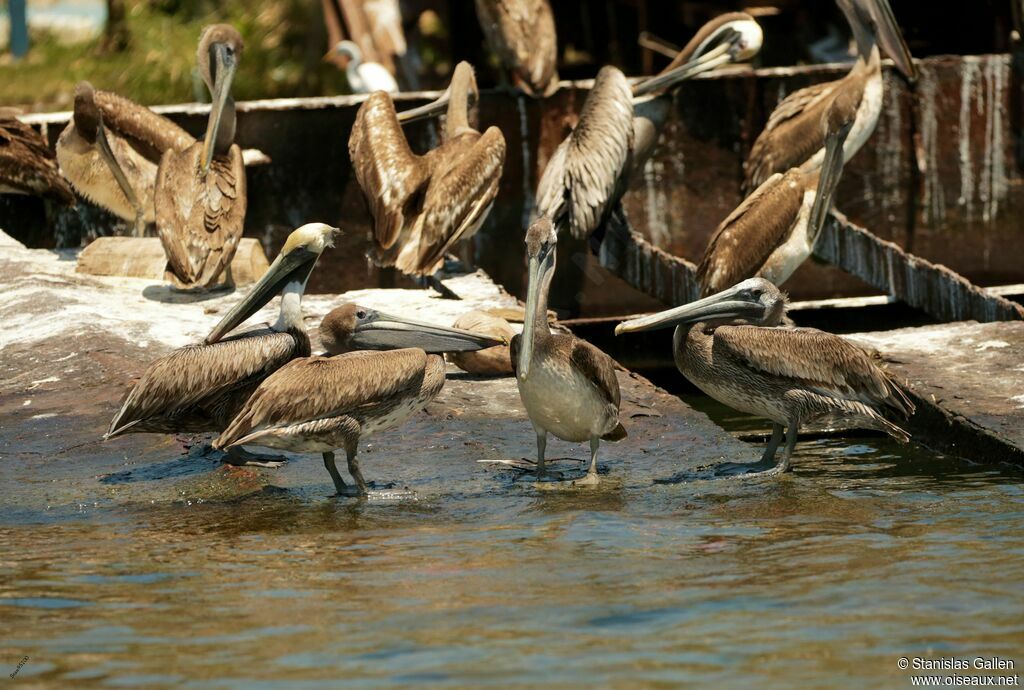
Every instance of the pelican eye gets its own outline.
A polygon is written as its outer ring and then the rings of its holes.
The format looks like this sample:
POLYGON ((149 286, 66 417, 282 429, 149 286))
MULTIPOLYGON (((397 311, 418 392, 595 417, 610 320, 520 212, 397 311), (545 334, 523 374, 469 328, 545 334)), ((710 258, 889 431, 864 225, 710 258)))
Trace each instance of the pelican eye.
POLYGON ((359 310, 355 313, 358 319, 362 319, 366 318, 367 314, 368 313, 364 310, 359 310))

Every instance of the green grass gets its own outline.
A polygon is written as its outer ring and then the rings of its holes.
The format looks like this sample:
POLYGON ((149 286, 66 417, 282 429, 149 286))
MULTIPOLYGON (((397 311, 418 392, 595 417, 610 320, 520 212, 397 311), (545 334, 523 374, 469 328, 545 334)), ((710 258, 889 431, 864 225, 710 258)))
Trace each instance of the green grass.
POLYGON ((209 99, 204 86, 193 76, 199 35, 206 23, 229 22, 241 32, 246 44, 232 90, 236 100, 311 95, 330 95, 348 92, 343 72, 320 59, 327 46, 318 3, 289 0, 285 2, 259 2, 231 0, 216 3, 216 9, 201 0, 128 0, 127 22, 132 41, 124 52, 101 54, 100 40, 64 46, 49 35, 34 35, 30 53, 25 60, 16 63, 7 54, 0 62, 0 105, 20 106, 39 111, 70 108, 74 84, 81 80, 90 80, 96 88, 113 91, 147 105, 209 99))

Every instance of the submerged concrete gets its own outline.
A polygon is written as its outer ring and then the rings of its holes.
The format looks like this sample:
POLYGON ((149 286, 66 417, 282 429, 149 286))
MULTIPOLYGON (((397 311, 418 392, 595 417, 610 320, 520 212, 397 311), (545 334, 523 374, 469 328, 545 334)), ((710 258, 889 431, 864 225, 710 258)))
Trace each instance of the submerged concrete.
MULTIPOLYGON (((136 435, 101 443, 100 439, 127 389, 152 360, 184 344, 199 341, 243 292, 215 293, 202 300, 173 293, 164 285, 148 280, 91 276, 75 273, 75 253, 31 250, 6 242, 0 252, 0 317, 5 325, 0 331, 0 479, 6 487, 5 506, 30 520, 44 512, 94 504, 226 500, 276 485, 298 491, 331 492, 330 481, 318 457, 306 456, 276 471, 228 468, 203 453, 208 437, 136 435)), ((402 428, 375 436, 362 444, 363 470, 369 479, 388 480, 413 489, 420 498, 510 490, 515 484, 513 474, 476 461, 483 459, 535 456, 535 439, 512 378, 479 378, 450 368, 447 386, 431 405, 402 428)), ((626 441, 602 446, 601 460, 609 475, 598 491, 644 490, 656 479, 666 479, 688 469, 725 459, 755 460, 757 450, 732 438, 704 416, 637 375, 619 371, 623 396, 622 419, 631 434, 626 441)), ((480 272, 445 281, 463 300, 447 300, 424 290, 362 290, 339 295, 313 295, 304 301, 308 327, 317 349, 316 327, 325 312, 345 300, 436 323, 450 324, 463 312, 476 309, 517 307, 517 303, 480 272)), ((548 455, 586 458, 588 449, 551 440, 548 455)), ((273 320, 276 299, 251 322, 273 320)))

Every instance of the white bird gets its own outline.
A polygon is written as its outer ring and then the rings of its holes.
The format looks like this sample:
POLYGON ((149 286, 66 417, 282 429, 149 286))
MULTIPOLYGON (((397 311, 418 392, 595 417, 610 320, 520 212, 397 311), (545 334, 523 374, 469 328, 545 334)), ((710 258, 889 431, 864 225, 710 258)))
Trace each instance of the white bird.
POLYGON ((344 40, 337 43, 334 49, 334 54, 347 59, 345 66, 347 78, 353 93, 369 93, 377 91, 384 91, 390 93, 398 93, 400 89, 394 77, 385 67, 378 63, 362 61, 362 52, 355 42, 348 40, 344 40))

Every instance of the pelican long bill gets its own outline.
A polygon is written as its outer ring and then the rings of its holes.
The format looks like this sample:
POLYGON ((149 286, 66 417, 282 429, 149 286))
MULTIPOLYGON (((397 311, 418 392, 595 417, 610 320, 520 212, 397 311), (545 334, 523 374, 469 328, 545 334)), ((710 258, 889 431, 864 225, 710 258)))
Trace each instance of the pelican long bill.
POLYGON ((352 349, 361 350, 390 350, 415 347, 430 353, 461 352, 474 351, 507 343, 502 339, 461 329, 436 325, 372 310, 366 310, 364 316, 358 319, 350 341, 352 349))
POLYGON ((108 140, 104 126, 101 118, 96 131, 96 141, 100 153, 130 205, 135 209, 135 235, 142 236, 144 210, 141 205, 136 194, 123 169, 113 152, 108 140))
POLYGON ((546 313, 540 314, 540 307, 541 293, 544 288, 545 283, 554 267, 553 253, 548 249, 538 256, 529 258, 529 267, 528 291, 524 322, 518 361, 518 376, 523 379, 528 378, 533 355, 537 318, 547 318, 546 313))
POLYGON ((764 315, 765 308, 759 301, 748 297, 748 280, 744 282, 702 299, 651 315, 621 322, 615 329, 615 334, 639 332, 670 328, 678 325, 718 319, 745 319, 758 318, 764 315))
POLYGON ((888 0, 867 0, 869 11, 876 25, 878 41, 882 51, 892 59, 898 68, 906 77, 912 81, 916 79, 916 69, 912 61, 912 57, 896 21, 888 0))
POLYGON ((230 96, 230 89, 237 67, 237 63, 229 47, 222 43, 214 43, 210 48, 214 70, 214 76, 213 97, 209 121, 204 139, 201 159, 203 173, 209 170, 215 150, 224 109, 230 96))

